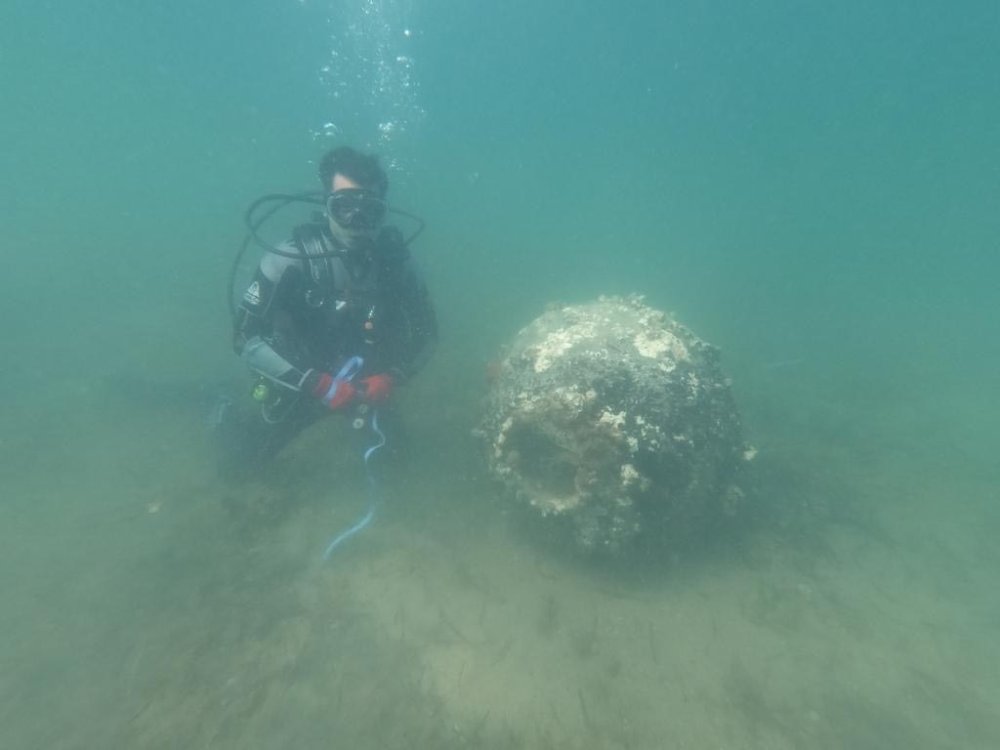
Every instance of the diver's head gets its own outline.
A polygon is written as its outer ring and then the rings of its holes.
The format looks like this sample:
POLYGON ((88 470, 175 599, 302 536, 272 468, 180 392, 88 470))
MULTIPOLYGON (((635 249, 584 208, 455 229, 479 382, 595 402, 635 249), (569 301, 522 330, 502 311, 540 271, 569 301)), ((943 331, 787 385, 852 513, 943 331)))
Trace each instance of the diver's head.
POLYGON ((328 152, 322 159, 319 168, 320 179, 327 192, 326 210, 331 230, 335 236, 349 246, 357 243, 360 239, 373 236, 381 226, 387 212, 385 197, 388 189, 388 178, 374 156, 363 154, 349 147, 341 147, 328 152))

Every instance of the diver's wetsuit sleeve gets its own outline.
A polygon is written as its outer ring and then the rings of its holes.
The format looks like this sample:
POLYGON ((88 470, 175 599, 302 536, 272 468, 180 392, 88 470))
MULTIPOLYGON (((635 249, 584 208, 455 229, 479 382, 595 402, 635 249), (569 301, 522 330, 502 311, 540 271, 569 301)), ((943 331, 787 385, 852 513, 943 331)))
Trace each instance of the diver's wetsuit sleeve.
POLYGON ((276 320, 286 308, 295 277, 300 271, 295 260, 269 254, 262 260, 238 307, 234 323, 234 350, 249 367, 263 376, 281 385, 296 391, 300 390, 312 371, 299 369, 289 361, 288 344, 283 344, 277 331, 276 320))

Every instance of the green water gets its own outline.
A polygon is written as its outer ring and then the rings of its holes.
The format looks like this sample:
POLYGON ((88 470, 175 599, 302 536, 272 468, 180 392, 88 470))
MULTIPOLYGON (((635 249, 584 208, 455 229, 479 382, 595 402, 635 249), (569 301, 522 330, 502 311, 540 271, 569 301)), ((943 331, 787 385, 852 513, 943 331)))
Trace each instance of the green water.
POLYGON ((4 231, 0 387, 0 748, 845 748, 1000 748, 1000 559, 998 259, 1000 172, 1000 10, 995 3, 719 1, 679 3, 263 0, 153 3, 7 0, 0 12, 0 195, 4 231), (472 439, 488 365, 514 333, 551 303, 635 291, 721 347, 757 458, 751 512, 726 536, 703 540, 702 551, 612 569, 564 559, 511 525, 472 439), (361 460, 343 424, 319 424, 278 458, 266 479, 236 488, 214 475, 200 387, 243 375, 230 350, 224 290, 246 203, 266 191, 313 188, 316 157, 341 141, 379 151, 392 167, 392 199, 429 222, 417 246, 444 329, 437 357, 400 398, 412 443, 384 480, 385 503, 375 524, 325 565, 319 558, 328 537, 356 519, 366 500, 361 460))

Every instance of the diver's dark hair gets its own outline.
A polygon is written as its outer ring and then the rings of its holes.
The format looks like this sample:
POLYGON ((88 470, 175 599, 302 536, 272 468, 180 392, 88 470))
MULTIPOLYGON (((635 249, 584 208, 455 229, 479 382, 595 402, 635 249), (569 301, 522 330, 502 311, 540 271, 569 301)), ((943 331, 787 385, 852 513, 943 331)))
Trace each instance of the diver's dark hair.
POLYGON ((363 188, 377 192, 380 197, 384 198, 388 189, 388 178, 375 156, 362 153, 350 147, 342 146, 327 152, 320 161, 318 172, 324 190, 330 190, 332 180, 335 174, 341 174, 355 182, 363 188))

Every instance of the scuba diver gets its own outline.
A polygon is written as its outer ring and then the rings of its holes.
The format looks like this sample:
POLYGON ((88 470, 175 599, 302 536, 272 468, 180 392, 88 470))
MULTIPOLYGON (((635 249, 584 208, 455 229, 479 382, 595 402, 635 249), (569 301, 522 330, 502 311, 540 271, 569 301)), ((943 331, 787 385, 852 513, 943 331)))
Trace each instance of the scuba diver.
MULTIPOLYGON (((326 414, 337 411, 355 419, 388 402, 393 391, 424 366, 438 337, 436 317, 425 285, 408 250, 409 239, 385 220, 390 212, 411 216, 390 208, 386 202, 388 179, 376 157, 342 146, 327 153, 318 165, 325 213, 314 222, 297 226, 287 242, 268 248, 234 312, 234 350, 259 378, 246 404, 231 403, 219 412, 216 420, 221 472, 228 477, 244 477, 276 454, 304 428, 326 414)), ((252 238, 262 244, 255 231, 252 206, 247 216, 252 238)), ((320 202, 314 198, 276 196, 291 201, 320 202)))

